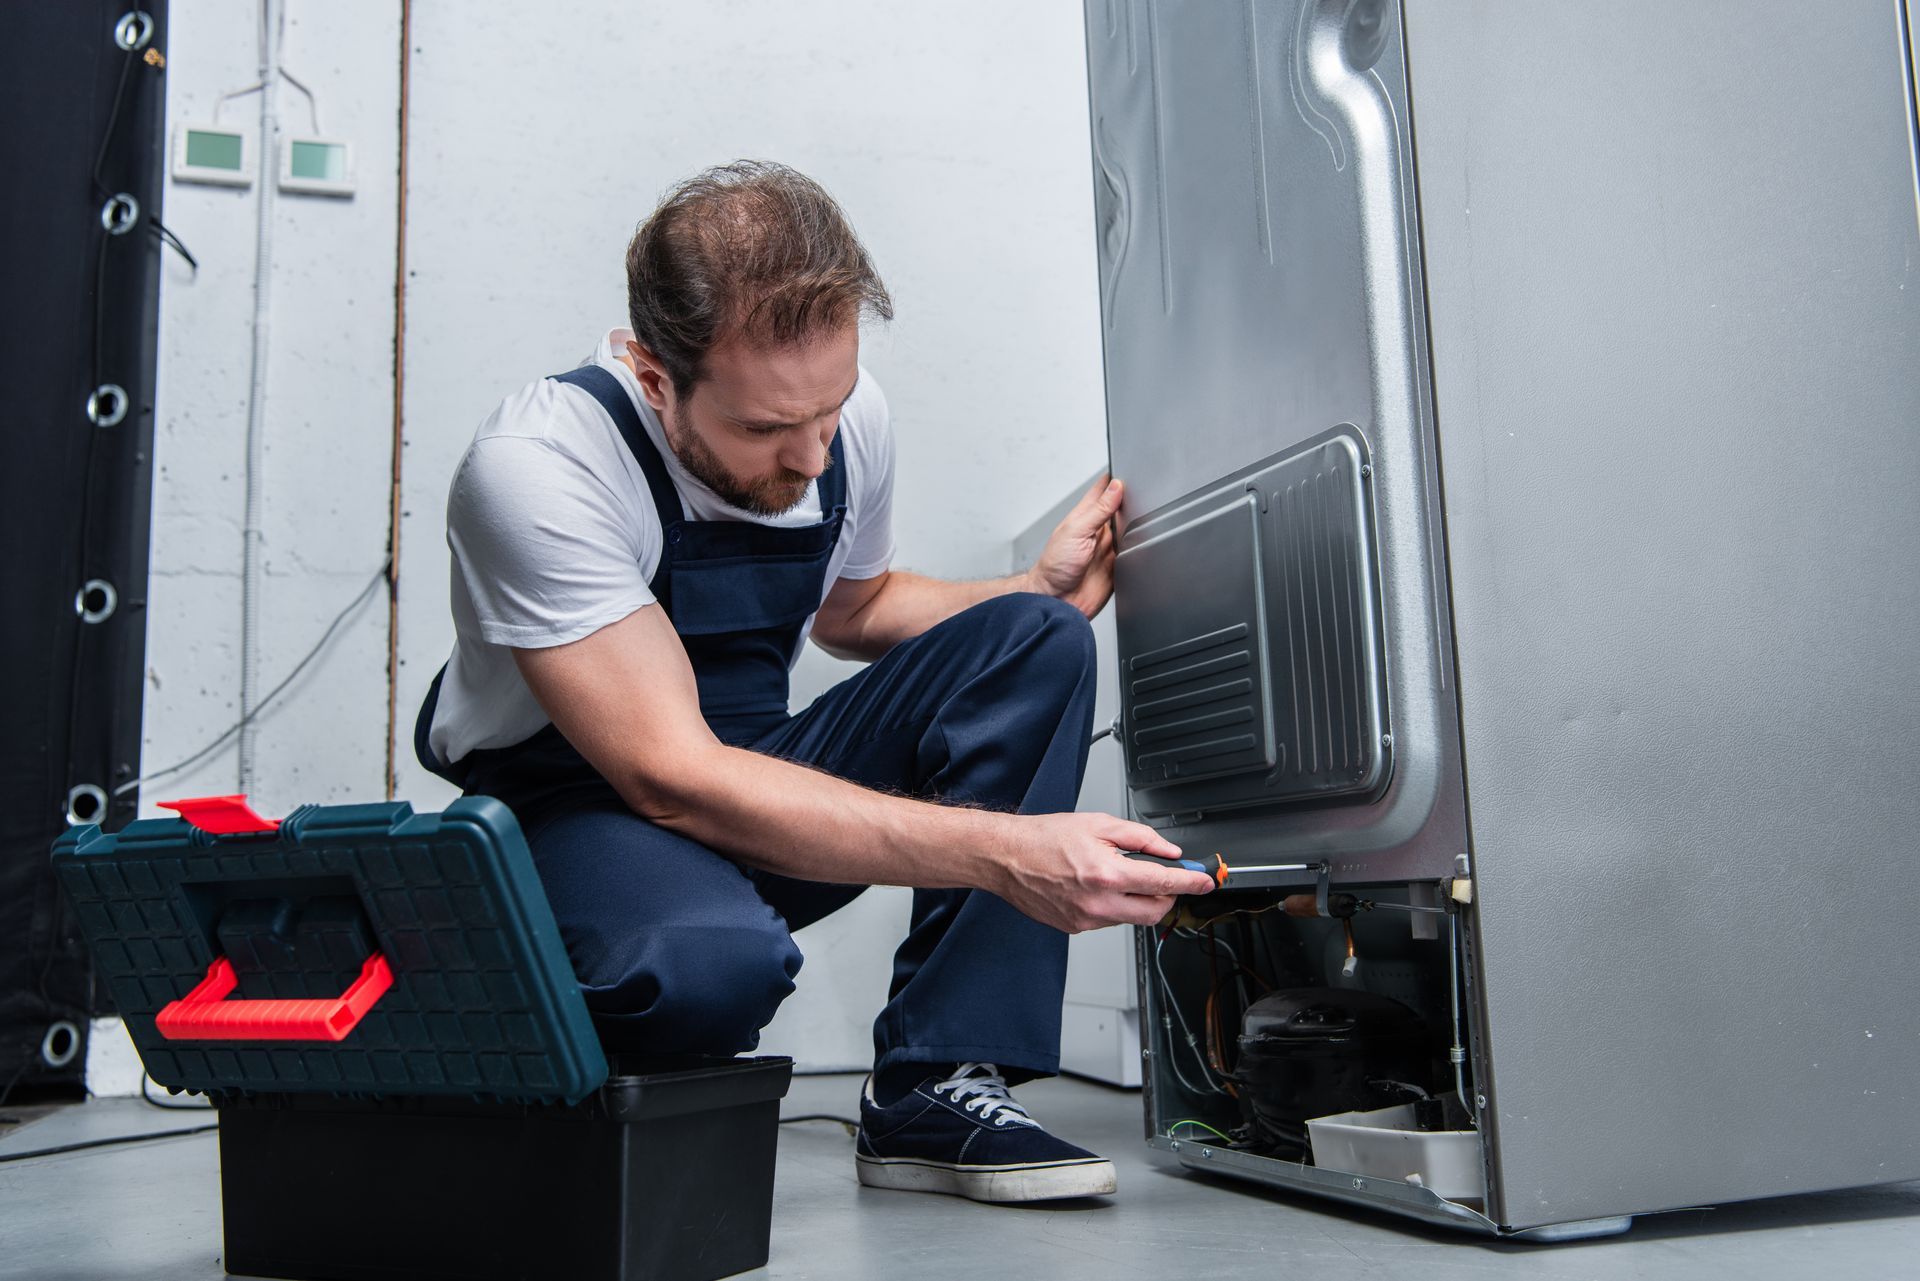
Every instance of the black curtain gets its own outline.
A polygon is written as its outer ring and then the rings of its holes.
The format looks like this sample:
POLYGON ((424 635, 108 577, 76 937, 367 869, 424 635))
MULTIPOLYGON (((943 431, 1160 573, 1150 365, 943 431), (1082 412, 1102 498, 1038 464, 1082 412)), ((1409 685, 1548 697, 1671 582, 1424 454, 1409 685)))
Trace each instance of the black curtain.
POLYGON ((135 815, 137 792, 117 790, 138 776, 143 678, 163 160, 165 0, 106 3, 9 3, 0 17, 0 101, 8 128, 0 134, 4 259, 0 332, 0 557, 6 623, 0 637, 0 1098, 33 1088, 77 1089, 83 1075, 86 1019, 101 1008, 76 922, 47 868, 50 844, 74 820, 118 827, 135 815))

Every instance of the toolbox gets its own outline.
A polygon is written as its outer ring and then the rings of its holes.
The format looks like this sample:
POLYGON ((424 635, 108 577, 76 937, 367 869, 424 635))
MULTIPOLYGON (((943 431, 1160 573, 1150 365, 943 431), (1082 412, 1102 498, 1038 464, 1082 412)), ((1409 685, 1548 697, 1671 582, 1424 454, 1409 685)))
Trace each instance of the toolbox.
POLYGON ((53 862, 131 1037, 156 1084, 206 1093, 219 1110, 226 1270, 241 1275, 320 1279, 425 1278, 707 1281, 767 1262, 778 1108, 791 1076, 787 1058, 655 1060, 606 1055, 598 1041, 517 823, 506 806, 486 797, 461 798, 439 814, 415 814, 407 803, 301 807, 281 821, 260 817, 237 795, 169 803, 182 817, 135 821, 116 834, 80 826, 55 843, 53 862))

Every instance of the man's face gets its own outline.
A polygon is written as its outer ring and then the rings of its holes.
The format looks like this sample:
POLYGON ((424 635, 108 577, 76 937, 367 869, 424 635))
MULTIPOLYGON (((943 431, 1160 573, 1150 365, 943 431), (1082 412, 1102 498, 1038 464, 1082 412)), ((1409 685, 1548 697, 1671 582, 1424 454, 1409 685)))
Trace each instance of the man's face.
POLYGON ((659 413, 673 451, 686 470, 732 506, 759 515, 780 515, 802 501, 809 483, 830 465, 829 449, 844 402, 851 396, 858 374, 858 327, 850 325, 796 345, 752 348, 730 338, 708 351, 702 379, 681 397, 647 350, 630 341, 627 353, 649 404, 659 413))

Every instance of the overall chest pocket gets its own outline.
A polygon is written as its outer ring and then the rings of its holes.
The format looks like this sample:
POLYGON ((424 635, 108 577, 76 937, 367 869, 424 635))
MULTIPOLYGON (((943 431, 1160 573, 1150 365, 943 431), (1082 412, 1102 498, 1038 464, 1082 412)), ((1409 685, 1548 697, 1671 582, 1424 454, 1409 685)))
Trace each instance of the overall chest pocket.
POLYGON ((667 592, 668 613, 676 630, 683 635, 700 636, 796 627, 818 609, 841 522, 839 515, 821 525, 795 530, 757 530, 759 549, 748 553, 736 545, 738 526, 714 533, 712 538, 698 525, 680 525, 670 534, 667 592))

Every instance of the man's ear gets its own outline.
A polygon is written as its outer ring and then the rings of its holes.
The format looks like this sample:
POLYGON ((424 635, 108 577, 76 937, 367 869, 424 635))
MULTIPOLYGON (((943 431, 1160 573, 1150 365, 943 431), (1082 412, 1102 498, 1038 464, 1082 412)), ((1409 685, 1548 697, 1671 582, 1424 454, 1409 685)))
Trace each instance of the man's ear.
POLYGON ((665 415, 669 407, 672 383, 664 366, 654 354, 636 341, 630 339, 625 346, 643 395, 648 404, 656 413, 665 415))

